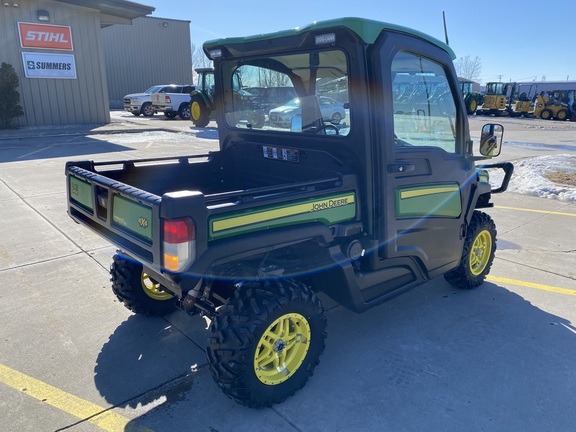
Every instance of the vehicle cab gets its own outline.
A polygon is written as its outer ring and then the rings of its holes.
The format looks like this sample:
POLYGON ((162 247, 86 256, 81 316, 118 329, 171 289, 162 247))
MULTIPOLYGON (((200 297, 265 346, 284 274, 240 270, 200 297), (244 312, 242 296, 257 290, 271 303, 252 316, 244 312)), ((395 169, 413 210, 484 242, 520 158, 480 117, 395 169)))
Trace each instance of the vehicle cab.
MULTIPOLYGON (((350 186, 354 191, 363 245, 371 270, 381 268, 388 259, 414 256, 423 263, 428 278, 437 275, 459 262, 463 239, 462 232, 478 199, 478 177, 468 125, 457 76, 453 66, 454 53, 447 45, 429 36, 404 27, 357 18, 341 18, 270 35, 222 39, 205 43, 204 50, 215 63, 217 96, 223 109, 217 112, 221 147, 224 152, 234 150, 240 155, 276 161, 278 170, 291 163, 295 176, 304 179, 312 172, 296 168, 319 152, 330 155, 330 161, 316 164, 313 171, 337 169, 344 178, 352 178, 350 186), (247 106, 234 96, 234 75, 240 75, 246 87, 272 86, 293 87, 297 97, 290 107, 278 107, 264 112, 265 121, 260 124, 250 121, 258 106, 247 106), (334 100, 343 114, 335 120, 323 111, 322 99, 334 100), (269 39, 277 39, 272 53, 269 47, 269 39)), ((484 190, 483 206, 488 206, 490 191, 484 190)), ((492 151, 489 157, 498 155, 501 138, 500 132, 497 152, 492 151)))

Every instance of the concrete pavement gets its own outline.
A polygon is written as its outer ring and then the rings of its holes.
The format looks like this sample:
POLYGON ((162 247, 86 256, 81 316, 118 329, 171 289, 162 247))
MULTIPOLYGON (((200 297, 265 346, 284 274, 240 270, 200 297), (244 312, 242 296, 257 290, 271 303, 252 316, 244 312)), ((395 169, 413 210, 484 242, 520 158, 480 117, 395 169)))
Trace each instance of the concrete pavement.
MULTIPOLYGON (((0 411, 6 432, 71 430, 76 431, 270 431, 512 431, 572 430, 576 417, 572 404, 576 375, 572 360, 576 352, 576 260, 576 203, 548 200, 506 193, 495 197, 496 208, 488 210, 498 225, 498 249, 490 280, 477 290, 458 291, 439 278, 361 315, 349 312, 324 298, 329 309, 327 347, 315 374, 305 388, 282 404, 261 411, 244 408, 227 399, 211 380, 204 351, 207 334, 205 320, 178 312, 162 318, 135 317, 115 300, 110 288, 108 269, 115 248, 68 218, 65 207, 64 162, 71 159, 105 160, 210 151, 218 147, 214 130, 191 130, 189 122, 118 118, 120 123, 68 133, 5 135, 0 141, 0 310, 0 411), (178 134, 181 140, 162 140, 162 134, 178 134)), ((537 136, 530 134, 535 143, 551 140, 547 134, 537 136)))

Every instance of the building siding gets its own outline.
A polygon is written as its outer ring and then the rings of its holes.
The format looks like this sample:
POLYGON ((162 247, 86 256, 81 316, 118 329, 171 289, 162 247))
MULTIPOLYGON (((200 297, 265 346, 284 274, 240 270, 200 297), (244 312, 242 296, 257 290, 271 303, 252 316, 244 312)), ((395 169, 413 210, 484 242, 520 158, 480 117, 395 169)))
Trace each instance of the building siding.
POLYGON ((0 5, 0 62, 12 63, 20 79, 19 91, 25 114, 15 122, 18 126, 35 125, 55 125, 89 123, 108 123, 110 119, 108 107, 108 90, 103 49, 101 39, 100 14, 97 10, 64 4, 54 1, 30 0, 8 1, 9 6, 0 5), (45 49, 21 48, 19 39, 18 22, 39 23, 36 15, 37 9, 46 9, 50 14, 50 21, 45 24, 70 26, 73 43, 73 51, 64 51, 45 49), (26 78, 22 58, 22 52, 57 53, 74 55, 76 67, 77 79, 26 78), (17 3, 19 7, 14 7, 12 3, 17 3))
POLYGON ((188 84, 192 82, 192 59, 190 35, 190 21, 176 20, 151 17, 141 17, 133 20, 131 26, 114 25, 102 29, 103 49, 108 80, 108 89, 110 108, 121 108, 123 98, 126 94, 142 92, 153 85, 174 83, 179 84, 188 84))

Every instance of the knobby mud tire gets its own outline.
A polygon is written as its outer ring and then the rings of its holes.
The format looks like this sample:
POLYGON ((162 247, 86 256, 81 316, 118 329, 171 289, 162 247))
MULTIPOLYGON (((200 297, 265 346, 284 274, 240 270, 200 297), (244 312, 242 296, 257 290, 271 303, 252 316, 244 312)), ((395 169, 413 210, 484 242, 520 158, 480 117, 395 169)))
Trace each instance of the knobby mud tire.
POLYGON ((478 211, 474 211, 470 224, 468 226, 461 259, 459 266, 455 269, 445 274, 444 277, 452 286, 462 289, 472 289, 477 287, 483 283, 486 277, 489 272, 495 256, 497 231, 494 223, 490 216, 485 213, 478 211))
MULTIPOLYGON (((304 285, 293 280, 270 280, 260 283, 248 283, 235 292, 234 296, 212 321, 210 338, 207 353, 213 378, 226 395, 240 404, 253 408, 269 407, 284 400, 302 388, 313 373, 325 348, 326 328, 326 320, 324 308, 314 292, 304 285), (273 384, 266 384, 256 374, 262 372, 256 367, 258 355, 265 343, 269 342, 266 338, 273 333, 270 328, 279 320, 290 321, 292 316, 302 319, 309 325, 307 329, 310 335, 308 347, 305 353, 298 353, 301 363, 286 374, 289 378, 272 379, 273 384)), ((274 341, 274 347, 283 342, 280 337, 274 341)), ((275 374, 273 368, 270 373, 275 374)))
POLYGON ((146 289, 143 284, 147 276, 143 271, 143 266, 139 263, 131 260, 121 255, 115 255, 110 270, 112 286, 112 290, 120 302, 128 309, 137 314, 149 316, 162 316, 175 311, 177 299, 167 293, 159 292, 147 294, 146 289))

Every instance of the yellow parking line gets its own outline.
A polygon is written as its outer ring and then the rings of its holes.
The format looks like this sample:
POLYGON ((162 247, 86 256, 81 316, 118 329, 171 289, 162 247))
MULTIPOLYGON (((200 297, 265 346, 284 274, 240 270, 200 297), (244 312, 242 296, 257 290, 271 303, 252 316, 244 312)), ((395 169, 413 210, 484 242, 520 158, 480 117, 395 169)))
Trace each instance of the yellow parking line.
MULTIPOLYGON (((16 158, 19 159, 23 159, 44 151, 49 150, 56 146, 58 144, 53 144, 48 146, 47 146, 20 156, 16 158)), ((82 138, 77 136, 63 141, 64 142, 69 142, 82 138)))
POLYGON ((576 217, 576 213, 559 212, 543 210, 529 209, 525 208, 521 208, 502 206, 495 206, 495 208, 512 210, 529 212, 547 214, 565 216, 576 217))
MULTIPOLYGON (((8 367, 4 365, 0 364, 0 383, 3 383, 13 388, 38 400, 46 403, 78 418, 89 422, 108 432, 116 432, 125 431, 130 420, 124 417, 97 405, 82 399, 8 367)), ((130 430, 136 432, 153 432, 149 429, 131 424, 130 430)))
POLYGON ((546 285, 523 281, 507 278, 499 277, 488 275, 486 279, 489 281, 494 282, 506 283, 514 285, 532 288, 562 294, 576 296, 576 290, 569 289, 557 287, 546 285))

